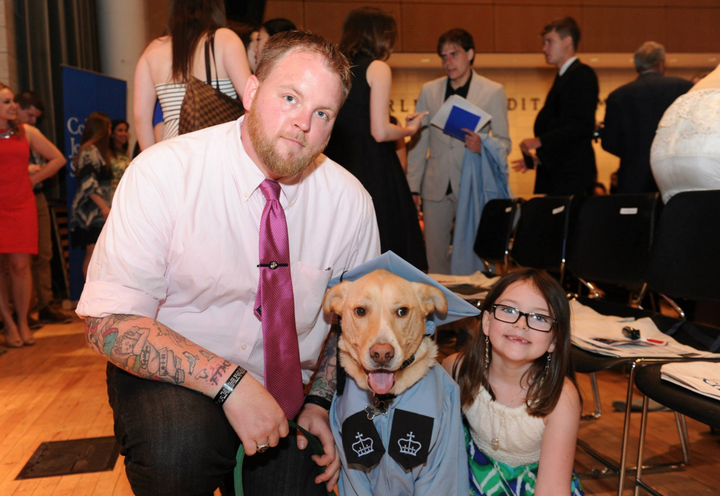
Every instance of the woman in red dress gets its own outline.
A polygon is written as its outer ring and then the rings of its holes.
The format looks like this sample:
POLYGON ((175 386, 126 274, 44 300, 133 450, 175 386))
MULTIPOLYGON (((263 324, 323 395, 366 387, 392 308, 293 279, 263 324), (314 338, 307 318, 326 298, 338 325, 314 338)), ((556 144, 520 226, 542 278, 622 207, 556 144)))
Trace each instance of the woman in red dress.
POLYGON ((31 268, 31 255, 38 253, 38 224, 33 185, 42 179, 37 170, 29 170, 29 154, 31 149, 48 161, 46 167, 54 165, 55 161, 66 161, 59 150, 34 127, 17 122, 17 105, 13 101, 13 92, 0 82, 0 314, 4 323, 6 346, 13 348, 34 344, 34 339, 27 323, 27 319, 32 287, 31 268), (18 321, 13 319, 9 301, 11 292, 18 321), (7 285, 4 267, 8 267, 12 291, 7 285))

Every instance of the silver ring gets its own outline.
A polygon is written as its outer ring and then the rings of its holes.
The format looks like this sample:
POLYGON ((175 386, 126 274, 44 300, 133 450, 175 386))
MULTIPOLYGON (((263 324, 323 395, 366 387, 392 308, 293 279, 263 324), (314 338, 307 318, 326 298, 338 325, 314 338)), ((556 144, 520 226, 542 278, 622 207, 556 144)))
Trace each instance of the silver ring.
POLYGON ((259 453, 264 453, 270 447, 269 444, 256 444, 256 451, 259 453))

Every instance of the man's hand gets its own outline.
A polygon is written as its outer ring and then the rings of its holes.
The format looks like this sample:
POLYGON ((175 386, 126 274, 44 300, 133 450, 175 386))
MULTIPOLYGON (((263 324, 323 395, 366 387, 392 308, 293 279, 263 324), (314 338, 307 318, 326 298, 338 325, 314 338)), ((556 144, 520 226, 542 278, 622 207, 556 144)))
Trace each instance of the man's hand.
POLYGON ((525 139, 520 143, 520 147, 523 152, 530 155, 530 151, 540 148, 542 145, 540 138, 531 138, 525 139))
MULTIPOLYGON (((511 164, 514 171, 519 172, 524 174, 529 170, 525 163, 525 159, 514 160, 511 164)), ((540 163, 540 162, 537 156, 531 154, 534 164, 535 170, 540 163)))
POLYGON ((479 135, 471 130, 466 128, 461 129, 465 134, 465 145, 471 152, 480 154, 481 150, 481 139, 479 135))
POLYGON ((423 111, 425 112, 409 114, 406 118, 406 128, 412 130, 411 136, 412 134, 413 136, 422 125, 424 117, 428 115, 430 111, 423 111))
POLYGON ((250 374, 246 374, 240 382, 233 393, 229 396, 223 405, 224 412, 229 422, 240 438, 247 456, 253 456, 257 450, 257 445, 267 444, 271 447, 277 446, 279 439, 287 436, 289 431, 288 423, 283 411, 275 400, 265 388, 250 374))
MULTIPOLYGON (((322 444, 325 453, 321 458, 313 454, 312 459, 317 465, 326 467, 325 471, 316 477, 315 484, 326 482, 326 487, 329 492, 332 491, 339 478, 340 460, 337 455, 334 440, 329 422, 329 414, 325 409, 317 405, 311 404, 307 404, 302 409, 297 419, 298 426, 299 425, 318 437, 322 444)), ((298 431, 297 444, 299 449, 305 449, 308 443, 306 438, 298 431)))

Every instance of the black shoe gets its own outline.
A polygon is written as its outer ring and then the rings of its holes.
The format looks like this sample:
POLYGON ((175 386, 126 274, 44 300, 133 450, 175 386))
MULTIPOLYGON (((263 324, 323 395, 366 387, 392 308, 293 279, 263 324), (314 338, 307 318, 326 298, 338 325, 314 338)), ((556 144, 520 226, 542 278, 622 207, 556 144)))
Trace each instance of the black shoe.
POLYGON ((28 314, 27 320, 29 329, 32 330, 37 330, 43 327, 43 323, 42 323, 38 320, 35 319, 29 315, 28 314))
POLYGON ((58 310, 56 310, 48 306, 38 311, 38 320, 43 323, 52 324, 67 324, 71 322, 72 318, 68 315, 58 310))

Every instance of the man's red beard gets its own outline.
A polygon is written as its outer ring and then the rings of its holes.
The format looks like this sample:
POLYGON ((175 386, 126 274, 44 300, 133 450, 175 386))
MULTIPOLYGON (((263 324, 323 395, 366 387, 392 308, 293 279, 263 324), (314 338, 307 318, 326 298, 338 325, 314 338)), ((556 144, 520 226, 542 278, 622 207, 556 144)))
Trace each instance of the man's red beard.
POLYGON ((307 141, 301 131, 295 136, 284 136, 302 144, 304 148, 291 154, 286 158, 279 153, 276 147, 278 142, 283 136, 278 136, 270 139, 266 136, 262 127, 261 119, 254 110, 254 104, 246 115, 250 140, 258 157, 266 168, 272 173, 280 177, 290 177, 300 172, 312 163, 322 152, 328 144, 330 138, 320 147, 313 149, 307 148, 307 141))

